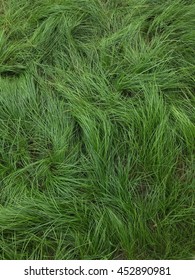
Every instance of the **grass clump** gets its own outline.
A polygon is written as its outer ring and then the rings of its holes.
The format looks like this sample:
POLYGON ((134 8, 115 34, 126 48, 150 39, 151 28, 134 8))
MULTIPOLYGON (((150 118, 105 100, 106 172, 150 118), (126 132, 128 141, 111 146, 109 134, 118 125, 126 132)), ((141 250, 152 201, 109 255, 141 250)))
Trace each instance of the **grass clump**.
POLYGON ((140 1, 96 0, 71 1, 67 0, 21 1, 1 0, 0 5, 0 188, 0 259, 190 259, 194 257, 195 220, 194 203, 194 164, 195 114, 194 110, 195 38, 194 29, 195 7, 194 1, 155 1, 145 0, 140 1))

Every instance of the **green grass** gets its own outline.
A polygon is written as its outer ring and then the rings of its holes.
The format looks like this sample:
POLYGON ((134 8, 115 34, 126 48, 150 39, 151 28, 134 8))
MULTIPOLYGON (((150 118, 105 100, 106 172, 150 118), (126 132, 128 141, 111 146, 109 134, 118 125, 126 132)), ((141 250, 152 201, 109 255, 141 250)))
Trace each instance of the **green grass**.
POLYGON ((130 0, 0 0, 0 259, 192 259, 195 255, 195 113, 195 2, 178 0, 142 0, 138 1, 130 0))

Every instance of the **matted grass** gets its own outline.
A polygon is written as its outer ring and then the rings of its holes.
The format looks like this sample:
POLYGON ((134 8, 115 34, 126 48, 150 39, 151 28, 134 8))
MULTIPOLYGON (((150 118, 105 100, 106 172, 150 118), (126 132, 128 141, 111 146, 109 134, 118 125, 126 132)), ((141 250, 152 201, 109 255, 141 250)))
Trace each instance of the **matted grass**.
POLYGON ((191 259, 195 254, 195 219, 194 197, 195 183, 194 179, 195 131, 195 2, 178 0, 139 0, 129 0, 0 0, 0 259, 191 259))

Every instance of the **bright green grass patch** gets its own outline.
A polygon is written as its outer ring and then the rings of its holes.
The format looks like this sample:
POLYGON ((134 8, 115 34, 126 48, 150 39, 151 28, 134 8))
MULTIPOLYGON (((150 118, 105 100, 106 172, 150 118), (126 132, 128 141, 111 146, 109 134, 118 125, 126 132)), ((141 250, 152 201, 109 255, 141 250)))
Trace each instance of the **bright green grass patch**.
POLYGON ((0 5, 0 259, 189 259, 194 257, 195 223, 195 175, 195 112, 194 108, 195 76, 195 33, 194 29, 195 7, 194 1, 171 0, 166 1, 102 0, 58 0, 53 1, 1 0, 0 5))

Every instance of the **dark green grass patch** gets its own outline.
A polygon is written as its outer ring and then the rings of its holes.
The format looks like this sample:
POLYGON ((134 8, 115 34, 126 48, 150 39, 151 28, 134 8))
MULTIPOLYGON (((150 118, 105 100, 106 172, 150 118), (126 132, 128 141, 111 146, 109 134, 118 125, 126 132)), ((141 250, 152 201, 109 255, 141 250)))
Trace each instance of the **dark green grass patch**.
POLYGON ((60 0, 28 1, 0 0, 0 259, 194 259, 195 221, 195 175, 195 112, 194 108, 195 78, 195 1, 104 0, 60 0))

